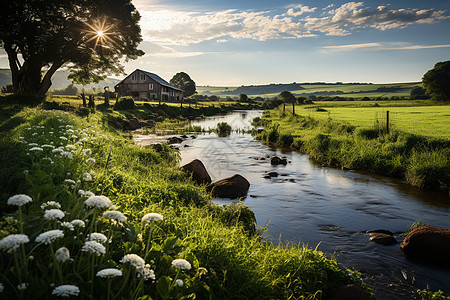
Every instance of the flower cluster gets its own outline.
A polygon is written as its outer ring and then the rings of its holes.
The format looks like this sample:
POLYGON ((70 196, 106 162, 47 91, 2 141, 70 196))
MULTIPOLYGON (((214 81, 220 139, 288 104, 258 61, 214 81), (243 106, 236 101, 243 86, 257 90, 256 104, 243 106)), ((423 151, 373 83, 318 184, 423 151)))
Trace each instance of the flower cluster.
POLYGON ((21 245, 29 242, 30 241, 27 235, 23 234, 11 234, 0 240, 0 249, 4 249, 5 250, 9 253, 11 253, 18 249, 21 245))
POLYGON ((30 202, 32 202, 32 198, 30 196, 23 194, 19 194, 11 197, 7 200, 7 204, 10 205, 21 206, 26 204, 30 202))

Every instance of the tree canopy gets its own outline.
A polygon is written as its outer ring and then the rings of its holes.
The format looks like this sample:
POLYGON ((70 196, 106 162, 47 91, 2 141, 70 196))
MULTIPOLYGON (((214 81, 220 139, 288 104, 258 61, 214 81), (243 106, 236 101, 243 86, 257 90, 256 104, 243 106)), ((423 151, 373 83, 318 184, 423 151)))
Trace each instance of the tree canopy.
POLYGON ((140 15, 130 0, 75 0, 71 1, 51 0, 40 1, 30 0, 11 0, 3 3, 0 12, 0 46, 4 48, 7 54, 11 71, 14 92, 18 94, 33 94, 42 95, 46 93, 51 85, 51 77, 59 68, 64 67, 68 68, 70 72, 69 78, 75 83, 85 84, 102 80, 110 73, 118 75, 123 72, 123 67, 119 61, 124 58, 126 62, 145 54, 137 48, 142 39, 139 25, 140 15))
POLYGON ((171 80, 170 79, 170 84, 184 91, 183 95, 184 97, 188 97, 192 95, 196 92, 196 87, 195 83, 186 72, 180 72, 176 74, 175 74, 171 80))
POLYGON ((290 92, 288 91, 284 91, 280 93, 279 98, 285 102, 290 103, 292 103, 296 101, 296 99, 294 95, 290 92))
POLYGON ((443 62, 439 62, 435 64, 434 68, 430 70, 423 76, 422 80, 423 86, 428 94, 432 96, 433 99, 443 101, 450 102, 450 61, 443 62))

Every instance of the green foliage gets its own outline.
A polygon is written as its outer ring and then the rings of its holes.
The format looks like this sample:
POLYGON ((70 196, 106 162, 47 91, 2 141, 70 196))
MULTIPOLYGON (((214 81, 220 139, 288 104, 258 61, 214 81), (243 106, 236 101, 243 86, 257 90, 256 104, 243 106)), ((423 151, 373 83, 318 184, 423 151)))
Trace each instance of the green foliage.
POLYGON ((247 102, 248 100, 248 96, 245 94, 240 94, 238 100, 240 102, 247 102))
POLYGON ((450 300, 450 296, 447 296, 441 291, 440 290, 436 292, 431 291, 428 289, 424 289, 422 290, 418 290, 418 292, 422 300, 450 300))
POLYGON ((450 61, 443 62, 439 62, 435 64, 434 68, 430 70, 423 76, 422 81, 423 85, 426 90, 427 94, 431 95, 434 100, 449 102, 450 100, 450 87, 449 83, 450 79, 450 61))
POLYGON ((429 99, 430 97, 426 94, 424 89, 422 87, 418 86, 417 86, 413 88, 410 93, 410 99, 412 100, 429 99))
POLYGON ((71 84, 66 87, 67 88, 57 90, 53 90, 53 93, 59 95, 77 95, 78 93, 78 88, 72 84, 71 84))
POLYGON ((89 1, 68 1, 50 0, 44 2, 25 0, 23 1, 9 1, 3 5, 0 11, 0 43, 8 55, 15 93, 44 95, 51 86, 51 78, 56 71, 64 65, 69 68, 70 72, 69 78, 75 83, 86 84, 90 82, 97 82, 112 73, 117 75, 123 72, 123 67, 120 63, 122 59, 135 59, 144 53, 136 48, 142 40, 139 24, 140 15, 133 5, 127 0, 89 1), (97 35, 98 30, 104 32, 103 38, 97 35), (18 58, 19 54, 25 62, 21 63, 18 58), (47 71, 41 76, 41 70, 47 71))
POLYGON ((122 97, 118 100, 114 106, 114 109, 117 110, 128 110, 135 109, 136 107, 135 103, 132 97, 128 96, 126 97, 122 97))
POLYGON ((288 91, 284 91, 280 93, 279 98, 286 103, 291 103, 296 101, 296 99, 294 95, 290 92, 288 91))
POLYGON ((184 91, 183 94, 184 97, 188 97, 196 93, 196 87, 195 83, 186 72, 180 72, 176 74, 175 74, 171 80, 170 79, 170 84, 184 91))
POLYGON ((216 131, 217 132, 219 136, 226 136, 230 134, 232 129, 232 127, 226 122, 221 122, 217 124, 216 131))

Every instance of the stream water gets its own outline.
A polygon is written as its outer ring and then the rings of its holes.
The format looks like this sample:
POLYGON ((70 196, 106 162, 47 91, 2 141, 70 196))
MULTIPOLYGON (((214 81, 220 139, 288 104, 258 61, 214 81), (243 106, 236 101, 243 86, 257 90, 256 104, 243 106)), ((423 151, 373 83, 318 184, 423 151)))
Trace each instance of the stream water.
MULTIPOLYGON (((450 228, 450 200, 448 196, 441 193, 420 190, 409 186, 396 179, 358 172, 319 167, 311 163, 307 155, 285 149, 269 147, 254 139, 250 134, 234 132, 229 137, 219 137, 214 133, 197 135, 197 138, 189 138, 179 145, 182 159, 181 166, 197 158, 203 162, 214 181, 237 173, 247 178, 251 185, 247 196, 243 203, 253 209, 259 226, 266 226, 275 243, 282 241, 301 242, 335 257, 337 261, 360 272, 365 282, 374 289, 377 299, 414 299, 416 289, 428 287, 432 290, 441 290, 450 295, 450 271, 429 265, 412 263, 404 257, 398 245, 385 246, 368 241, 370 237, 365 231, 375 229, 387 229, 393 232, 398 242, 402 241, 402 234, 416 221, 421 220, 425 223, 440 227, 450 228), (274 155, 285 156, 290 162, 286 165, 272 166, 267 158, 274 155), (262 178, 266 172, 276 171, 280 176, 269 179, 262 178)), ((200 120, 192 121, 191 125, 197 125, 206 129, 216 127, 218 122, 227 122, 236 130, 249 130, 252 118, 262 115, 262 111, 236 111, 224 116, 215 116, 200 120)), ((149 144, 159 139, 154 136, 135 136, 135 140, 141 144, 149 144)), ((231 199, 213 199, 216 204, 231 204, 231 199)))

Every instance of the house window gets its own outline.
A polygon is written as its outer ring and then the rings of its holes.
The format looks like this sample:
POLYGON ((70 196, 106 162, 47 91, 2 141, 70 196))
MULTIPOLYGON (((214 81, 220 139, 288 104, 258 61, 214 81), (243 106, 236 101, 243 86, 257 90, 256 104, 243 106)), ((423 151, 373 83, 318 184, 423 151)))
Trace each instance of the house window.
POLYGON ((150 83, 149 86, 149 90, 153 90, 154 86, 153 88, 153 83, 150 83))
POLYGON ((143 81, 144 81, 146 77, 145 76, 144 74, 140 74, 140 80, 143 81))
POLYGON ((136 74, 132 74, 131 79, 132 81, 136 81, 136 74))

